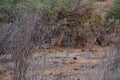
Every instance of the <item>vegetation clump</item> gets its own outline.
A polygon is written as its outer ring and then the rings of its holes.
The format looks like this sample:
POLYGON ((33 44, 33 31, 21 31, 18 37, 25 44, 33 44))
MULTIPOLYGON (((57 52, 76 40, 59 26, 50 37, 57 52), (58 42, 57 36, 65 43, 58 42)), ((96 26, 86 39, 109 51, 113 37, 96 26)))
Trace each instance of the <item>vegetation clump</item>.
POLYGON ((113 6, 112 6, 110 11, 108 13, 107 18, 117 19, 120 20, 120 1, 119 0, 115 0, 113 6))

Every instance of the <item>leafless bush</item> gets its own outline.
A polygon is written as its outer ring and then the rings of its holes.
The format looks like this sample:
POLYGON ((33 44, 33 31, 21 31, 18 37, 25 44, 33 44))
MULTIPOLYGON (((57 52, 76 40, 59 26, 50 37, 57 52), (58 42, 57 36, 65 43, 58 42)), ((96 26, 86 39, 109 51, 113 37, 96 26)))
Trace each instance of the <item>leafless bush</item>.
POLYGON ((27 59, 28 61, 28 59, 31 55, 35 49, 35 46, 32 40, 30 39, 32 39, 32 35, 35 24, 37 14, 36 12, 32 12, 28 10, 20 10, 20 14, 19 12, 18 17, 16 21, 14 22, 12 27, 13 27, 12 33, 8 39, 7 42, 9 43, 8 47, 9 45, 9 50, 8 48, 9 53, 11 53, 13 55, 15 64, 14 67, 14 71, 15 69, 13 80, 26 80, 26 72, 28 65, 27 59))
POLYGON ((113 62, 114 68, 117 68, 115 69, 120 68, 120 59, 119 61, 120 57, 120 33, 118 28, 118 32, 116 34, 115 46, 116 52, 114 55, 114 60, 113 58, 114 61, 113 62))
POLYGON ((119 62, 119 57, 120 59, 119 51, 120 47, 118 46, 120 45, 119 42, 119 22, 117 25, 113 25, 116 27, 116 31, 112 32, 115 34, 113 35, 112 36, 112 40, 115 42, 113 43, 110 45, 109 44, 109 49, 107 49, 107 53, 108 52, 106 56, 107 60, 105 66, 104 64, 105 68, 105 73, 104 71, 105 75, 103 80, 119 80, 119 76, 120 72, 119 73, 120 68, 119 65, 120 67, 119 62))

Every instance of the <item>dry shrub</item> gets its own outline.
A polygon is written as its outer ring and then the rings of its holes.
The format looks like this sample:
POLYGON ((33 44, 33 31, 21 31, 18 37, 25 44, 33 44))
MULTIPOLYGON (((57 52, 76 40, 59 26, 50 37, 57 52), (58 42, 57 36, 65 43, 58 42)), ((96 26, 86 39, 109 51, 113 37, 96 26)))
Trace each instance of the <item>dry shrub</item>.
MULTIPOLYGON (((46 11, 46 9, 41 11, 42 13, 42 17, 40 17, 37 19, 35 28, 33 32, 33 37, 34 35, 33 39, 34 43, 40 47, 42 46, 35 43, 39 42, 40 45, 41 44, 43 45, 44 43, 50 45, 51 45, 51 41, 56 38, 60 36, 59 35, 64 32, 65 33, 63 37, 61 37, 60 41, 57 41, 60 43, 56 43, 58 47, 59 46, 64 46, 66 47, 71 45, 76 46, 73 44, 76 44, 74 40, 75 40, 77 36, 81 33, 81 30, 83 30, 89 26, 86 27, 84 24, 90 19, 91 19, 92 15, 92 9, 93 9, 91 5, 92 5, 92 1, 90 0, 85 1, 83 0, 71 0, 69 4, 64 6, 60 6, 58 9, 55 13, 57 15, 50 16, 50 12, 49 12, 50 10, 49 9, 47 14, 46 11), (38 41, 40 37, 44 42, 40 42, 38 41), (45 17, 48 17, 49 15, 49 19, 45 17), (39 33, 36 33, 37 32, 39 33)), ((54 8, 57 6, 53 6, 54 8)))
POLYGON ((20 11, 18 15, 18 17, 14 23, 12 23, 12 28, 13 26, 12 32, 9 36, 7 40, 8 45, 9 49, 7 50, 12 56, 13 54, 14 62, 15 60, 14 65, 14 73, 15 77, 14 75, 13 80, 26 80, 26 72, 28 65, 27 59, 28 61, 28 59, 32 54, 35 49, 35 46, 32 40, 31 41, 33 31, 35 24, 37 12, 31 12, 30 10, 22 9, 24 10, 20 9, 19 9, 20 11))
POLYGON ((118 28, 117 32, 118 31, 116 34, 115 39, 115 46, 114 44, 116 52, 114 55, 113 64, 115 66, 112 66, 116 69, 120 68, 120 59, 119 61, 120 57, 120 30, 118 28))

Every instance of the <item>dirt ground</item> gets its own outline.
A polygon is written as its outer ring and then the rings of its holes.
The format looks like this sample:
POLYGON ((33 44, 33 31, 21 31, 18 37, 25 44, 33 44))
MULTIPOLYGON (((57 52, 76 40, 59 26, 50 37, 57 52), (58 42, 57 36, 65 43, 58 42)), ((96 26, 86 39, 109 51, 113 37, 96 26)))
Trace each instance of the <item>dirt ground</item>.
POLYGON ((66 49, 58 48, 60 49, 50 51, 46 51, 40 52, 39 51, 34 54, 32 59, 30 59, 30 66, 28 72, 29 73, 27 77, 29 77, 29 79, 27 80, 103 80, 104 76, 106 76, 107 76, 105 80, 112 80, 114 79, 110 77, 112 74, 112 76, 116 73, 110 72, 104 72, 109 68, 107 65, 110 62, 108 57, 110 52, 109 52, 107 48, 101 48, 93 49, 93 50, 91 53, 89 50, 84 51, 80 49, 66 49), (37 74, 37 76, 36 77, 33 74, 37 74), (34 76, 34 77, 33 79, 32 77, 34 76), (107 73, 107 75, 106 74, 104 73, 107 73), (110 73, 110 75, 109 74, 110 73))
MULTIPOLYGON (((89 77, 89 80, 98 80, 97 77, 99 74, 98 75, 99 70, 103 70, 103 64, 106 60, 105 58, 105 54, 101 52, 100 54, 100 52, 96 52, 96 51, 92 53, 93 52, 82 52, 81 49, 69 49, 71 50, 66 50, 62 52, 60 52, 61 50, 56 51, 51 53, 47 53, 46 55, 46 52, 38 53, 34 54, 34 58, 35 56, 36 58, 35 62, 32 62, 35 60, 31 60, 33 61, 30 63, 35 63, 31 65, 36 66, 38 66, 35 71, 37 70, 38 73, 42 71, 42 70, 44 71, 38 76, 39 78, 33 80, 40 80, 41 77, 42 77, 43 79, 43 76, 45 80, 82 80, 80 79, 85 80, 87 80, 87 77, 89 77), (45 59, 40 60, 38 54, 41 54, 41 59, 45 54, 45 59), (91 76, 91 77, 87 76, 88 72, 90 72, 91 76), (93 77, 92 76, 94 75, 97 75, 93 77), (38 61, 42 60, 41 61, 41 62, 38 61), (73 78, 75 79, 70 79, 73 78), (41 76, 40 78, 40 76, 41 74, 41 76), (39 66, 40 65, 42 66, 39 66)), ((33 72, 32 70, 34 70, 33 68, 35 68, 34 66, 32 69, 31 72, 33 72)))
MULTIPOLYGON (((93 50, 93 52, 85 51, 84 51, 80 49, 64 49, 60 48, 56 50, 53 50, 55 49, 48 51, 50 50, 41 51, 39 50, 34 53, 32 57, 28 60, 29 64, 29 65, 27 73, 27 80, 102 80, 106 74, 105 75, 106 68, 107 70, 108 56, 107 58, 108 53, 106 49, 105 48, 101 48, 93 50)), ((7 62, 9 63, 4 63, 0 64, 0 80, 12 80, 11 77, 13 74, 12 67, 13 69, 13 62, 7 62)), ((118 71, 120 72, 119 69, 118 71)), ((111 80, 113 80, 112 78, 111 80)))

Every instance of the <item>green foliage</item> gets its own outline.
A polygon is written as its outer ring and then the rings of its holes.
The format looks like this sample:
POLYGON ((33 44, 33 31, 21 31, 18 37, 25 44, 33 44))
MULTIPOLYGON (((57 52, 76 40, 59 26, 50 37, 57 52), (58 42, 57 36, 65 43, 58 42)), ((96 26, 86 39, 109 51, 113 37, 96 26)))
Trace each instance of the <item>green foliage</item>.
POLYGON ((15 13, 12 12, 15 11, 16 13, 16 7, 17 9, 19 8, 23 8, 21 9, 25 8, 33 10, 42 11, 42 12, 47 19, 51 19, 50 18, 52 19, 56 17, 59 10, 60 12, 61 8, 67 8, 67 9, 71 8, 69 4, 71 4, 71 0, 2 0, 0 3, 0 12, 1 10, 0 17, 0 22, 3 21, 7 22, 5 21, 7 20, 8 22, 12 20, 9 19, 15 18, 15 13))
POLYGON ((33 10, 41 11, 43 15, 46 19, 47 20, 54 20, 56 17, 59 11, 64 8, 65 9, 70 10, 72 7, 71 8, 72 0, 27 0, 23 2, 22 1, 22 6, 26 8, 26 7, 33 10))
POLYGON ((0 3, 0 22, 7 22, 8 23, 14 20, 12 19, 16 17, 15 16, 13 12, 15 7, 17 7, 15 6, 23 0, 1 0, 0 3))
POLYGON ((120 0, 115 0, 114 4, 109 13, 108 14, 107 18, 120 19, 120 0))
POLYGON ((54 11, 58 11, 61 7, 67 7, 65 6, 71 3, 71 0, 27 0, 22 3, 30 8, 39 9, 49 9, 53 11, 54 9, 54 11))
POLYGON ((0 13, 1 11, 0 16, 0 20, 4 19, 8 17, 8 13, 9 15, 13 9, 13 3, 12 5, 13 0, 2 0, 0 3, 0 13))

